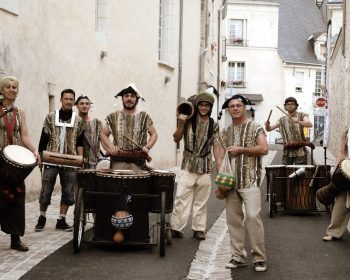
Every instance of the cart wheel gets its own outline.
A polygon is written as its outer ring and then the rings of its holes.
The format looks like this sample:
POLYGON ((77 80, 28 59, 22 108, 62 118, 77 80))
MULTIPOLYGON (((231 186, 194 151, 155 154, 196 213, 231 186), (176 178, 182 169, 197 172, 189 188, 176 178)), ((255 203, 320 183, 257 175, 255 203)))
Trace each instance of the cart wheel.
POLYGON ((166 195, 165 191, 162 191, 161 194, 161 203, 160 222, 160 256, 163 257, 165 256, 165 237, 166 233, 165 222, 165 211, 166 195))
POLYGON ((73 240, 74 252, 77 253, 80 251, 83 239, 85 223, 86 221, 86 216, 84 206, 84 192, 83 188, 79 188, 77 194, 75 207, 74 214, 74 221, 73 236, 73 240))
POLYGON ((269 206, 269 214, 270 218, 273 218, 274 212, 274 206, 275 208, 274 202, 275 204, 274 197, 274 180, 273 175, 271 172, 269 175, 269 187, 268 185, 269 191, 269 200, 268 198, 269 206))
POLYGON ((171 230, 170 224, 168 222, 166 225, 166 244, 170 246, 171 245, 172 245, 171 230))

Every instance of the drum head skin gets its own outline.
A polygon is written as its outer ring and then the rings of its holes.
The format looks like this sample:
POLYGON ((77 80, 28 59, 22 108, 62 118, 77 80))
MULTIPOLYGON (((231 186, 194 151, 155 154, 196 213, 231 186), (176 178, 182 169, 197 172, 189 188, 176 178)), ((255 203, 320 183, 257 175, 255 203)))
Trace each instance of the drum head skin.
POLYGON ((104 160, 101 160, 97 163, 96 168, 97 170, 102 169, 109 169, 110 167, 110 160, 106 159, 102 159, 104 160))
POLYGON ((24 147, 16 145, 8 145, 10 146, 6 146, 3 150, 4 157, 11 162, 16 163, 23 166, 31 166, 36 164, 36 160, 35 157, 31 151, 24 147))
POLYGON ((347 178, 348 179, 350 180, 350 159, 346 159, 342 161, 341 164, 341 169, 343 173, 347 178))

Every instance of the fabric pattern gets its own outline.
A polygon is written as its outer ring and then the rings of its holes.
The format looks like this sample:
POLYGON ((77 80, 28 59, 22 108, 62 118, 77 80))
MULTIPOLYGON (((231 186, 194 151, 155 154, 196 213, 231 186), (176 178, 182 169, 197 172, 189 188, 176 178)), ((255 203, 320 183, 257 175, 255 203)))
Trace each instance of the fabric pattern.
POLYGON ((90 121, 84 121, 84 127, 85 127, 84 131, 85 135, 89 140, 92 146, 93 148, 94 146, 95 151, 92 149, 87 141, 84 141, 83 148, 83 154, 84 158, 88 160, 88 165, 92 166, 96 165, 98 161, 98 157, 97 159, 95 153, 96 150, 97 156, 99 155, 100 147, 100 138, 99 138, 102 128, 102 122, 95 118, 90 121))

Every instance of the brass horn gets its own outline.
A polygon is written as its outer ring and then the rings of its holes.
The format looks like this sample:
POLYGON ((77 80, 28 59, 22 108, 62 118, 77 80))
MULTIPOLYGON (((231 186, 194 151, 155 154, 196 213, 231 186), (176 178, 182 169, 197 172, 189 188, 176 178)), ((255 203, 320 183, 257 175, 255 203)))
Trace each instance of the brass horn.
POLYGON ((189 119, 193 116, 194 112, 194 105, 189 101, 184 101, 180 103, 177 108, 177 115, 184 114, 182 115, 187 115, 187 119, 189 119))

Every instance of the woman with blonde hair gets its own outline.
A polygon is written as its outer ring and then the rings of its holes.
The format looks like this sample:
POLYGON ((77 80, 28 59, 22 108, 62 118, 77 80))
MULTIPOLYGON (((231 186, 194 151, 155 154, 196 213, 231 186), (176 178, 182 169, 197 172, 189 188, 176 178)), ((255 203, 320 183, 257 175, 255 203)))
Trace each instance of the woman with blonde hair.
MULTIPOLYGON (((24 111, 14 106, 15 100, 18 94, 18 88, 19 82, 14 76, 8 76, 0 80, 0 150, 9 145, 17 145, 24 146, 32 152, 37 160, 40 160, 38 152, 33 145, 28 133, 24 111)), ((28 251, 29 249, 19 238, 24 235, 25 223, 25 187, 24 182, 14 185, 8 182, 4 182, 4 178, 0 178, 0 222, 1 230, 6 233, 11 235, 11 249, 22 251, 28 251)))

